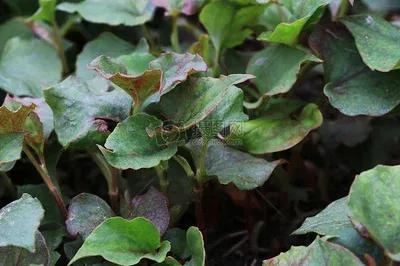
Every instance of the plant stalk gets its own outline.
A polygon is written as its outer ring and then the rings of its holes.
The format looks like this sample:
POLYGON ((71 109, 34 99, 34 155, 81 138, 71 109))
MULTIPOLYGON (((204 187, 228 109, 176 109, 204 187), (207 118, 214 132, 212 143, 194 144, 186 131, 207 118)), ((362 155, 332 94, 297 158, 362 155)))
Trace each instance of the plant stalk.
POLYGON ((110 201, 111 206, 114 211, 114 212, 119 213, 119 179, 121 172, 120 170, 113 167, 108 164, 103 156, 103 155, 96 151, 97 152, 89 152, 93 159, 96 164, 99 168, 105 178, 107 182, 108 188, 108 193, 110 201))
POLYGON ((67 74, 69 72, 67 60, 65 54, 65 52, 62 38, 62 34, 56 22, 54 22, 53 25, 53 40, 57 50, 59 56, 62 62, 63 72, 63 74, 67 74))
POLYGON ((181 49, 179 41, 178 21, 178 14, 173 14, 172 17, 172 32, 170 38, 171 43, 172 47, 175 52, 180 53, 181 51, 181 49))
POLYGON ((67 209, 57 185, 54 184, 53 181, 48 173, 47 167, 46 167, 43 156, 38 155, 40 156, 39 157, 40 162, 37 161, 34 156, 31 152, 28 146, 24 146, 23 149, 24 152, 42 178, 44 182, 48 188, 56 202, 57 205, 64 219, 67 219, 68 215, 68 213, 67 209))

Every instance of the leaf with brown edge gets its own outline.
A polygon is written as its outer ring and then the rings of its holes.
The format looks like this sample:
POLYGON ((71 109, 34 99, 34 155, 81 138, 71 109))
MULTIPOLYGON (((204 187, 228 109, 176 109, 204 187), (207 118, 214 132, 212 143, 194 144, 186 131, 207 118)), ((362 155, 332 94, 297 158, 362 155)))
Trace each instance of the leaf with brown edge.
POLYGON ((153 187, 151 187, 145 194, 138 196, 134 197, 131 202, 132 212, 132 217, 144 217, 151 221, 155 225, 159 231, 162 236, 165 233, 169 225, 170 217, 168 206, 168 200, 166 196, 153 187))
POLYGON ((119 62, 115 59, 109 57, 103 56, 99 56, 89 65, 89 69, 90 68, 98 72, 100 75, 114 83, 116 85, 123 89, 134 99, 134 103, 137 108, 142 105, 145 100, 160 89, 160 83, 162 74, 161 70, 154 69, 145 71, 145 72, 138 76, 134 76, 127 74, 126 68, 119 62))
POLYGON ((187 79, 189 75, 199 72, 207 71, 207 66, 203 59, 198 55, 188 53, 182 54, 174 53, 166 53, 162 55, 158 58, 150 62, 150 69, 160 69, 162 72, 162 79, 158 97, 157 101, 164 94, 170 91, 177 85, 187 79))
POLYGON ((34 105, 30 105, 29 107, 25 106, 21 106, 15 111, 9 109, 5 106, 0 107, 0 171, 6 171, 11 169, 14 161, 18 160, 20 157, 23 145, 25 133, 24 130, 26 120, 31 112, 35 107, 34 105))

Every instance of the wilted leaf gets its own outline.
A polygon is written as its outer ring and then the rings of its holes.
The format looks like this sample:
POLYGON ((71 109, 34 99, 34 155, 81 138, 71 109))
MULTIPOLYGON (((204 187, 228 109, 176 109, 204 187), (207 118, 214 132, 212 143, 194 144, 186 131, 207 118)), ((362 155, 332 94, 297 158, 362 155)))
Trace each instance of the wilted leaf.
POLYGON ((67 229, 71 236, 75 236, 79 234, 85 240, 93 230, 100 224, 105 220, 115 215, 109 206, 104 200, 97 196, 92 194, 86 193, 81 193, 73 198, 70 203, 68 209, 68 217, 66 221, 65 221, 67 229))
POLYGON ((108 32, 104 32, 95 39, 87 43, 86 44, 82 51, 78 56, 76 62, 76 75, 81 78, 88 79, 94 78, 97 74, 92 70, 88 69, 89 63, 93 61, 97 57, 101 55, 112 57, 117 57, 123 55, 132 53, 134 51, 135 47, 129 43, 121 39, 113 34, 108 32))
POLYGON ((326 265, 335 265, 360 266, 364 265, 355 255, 345 248, 327 241, 318 237, 312 244, 307 247, 302 246, 292 247, 290 250, 275 257, 264 261, 262 266, 295 265, 313 266, 326 265))
POLYGON ((170 216, 168 208, 168 201, 167 197, 153 187, 151 187, 145 194, 138 196, 134 197, 131 202, 132 212, 132 217, 143 217, 149 220, 156 226, 162 236, 169 226, 170 216))
POLYGON ((117 125, 117 126, 107 139, 105 144, 105 148, 99 147, 108 162, 113 166, 120 169, 126 169, 130 168, 134 169, 147 168, 153 167, 159 164, 163 160, 167 160, 173 156, 176 152, 177 148, 175 143, 166 143, 162 138, 152 137, 148 136, 148 131, 162 126, 162 122, 155 117, 143 113, 139 113, 130 117, 117 125))
POLYGON ((78 3, 62 3, 57 6, 57 9, 63 11, 71 13, 78 13, 86 20, 95 23, 104 23, 110 25, 119 25, 134 26, 144 24, 152 18, 155 7, 153 5, 150 0, 137 0, 133 1, 127 0, 100 1, 96 0, 85 0, 78 3))
POLYGON ((344 18, 341 20, 351 32, 355 39, 356 44, 364 63, 374 70, 385 72, 395 69, 400 68, 400 51, 397 46, 400 42, 400 30, 382 18, 372 15, 356 15, 344 18))
POLYGON ((36 265, 51 266, 50 252, 46 244, 46 242, 43 236, 40 232, 36 232, 35 239, 35 246, 34 251, 30 252, 28 250, 18 247, 10 246, 4 247, 0 247, 0 265, 5 266, 27 266, 36 265))
POLYGON ((142 259, 146 258, 158 262, 164 261, 167 253, 170 249, 170 243, 167 241, 160 242, 160 233, 152 223, 145 219, 140 217, 129 221, 119 217, 114 217, 108 219, 98 226, 87 238, 82 246, 68 265, 69 265, 82 258, 94 256, 100 256, 113 263, 124 265, 135 265, 142 259))
POLYGON ((0 87, 12 94, 19 96, 24 96, 41 97, 43 94, 42 90, 48 86, 56 84, 61 78, 62 67, 61 62, 54 48, 49 44, 44 41, 37 39, 23 39, 18 37, 14 37, 7 42, 4 48, 0 61, 0 87))
POLYGON ((255 54, 250 61, 247 68, 247 73, 255 75, 256 77, 253 81, 262 94, 265 94, 270 96, 282 93, 288 92, 296 81, 297 75, 300 71, 301 65, 306 62, 320 62, 320 60, 306 51, 282 45, 271 45, 263 50, 255 54))
POLYGON ((270 153, 285 150, 290 148, 297 144, 308 135, 309 132, 314 129, 319 127, 322 123, 323 118, 321 113, 315 104, 308 104, 295 119, 289 117, 271 118, 267 116, 244 122, 231 125, 231 133, 228 137, 227 141, 242 148, 251 153, 258 154, 270 153))
POLYGON ((28 194, 23 194, 21 198, 8 204, 0 210, 0 247, 5 247, 9 246, 20 247, 28 250, 31 252, 35 252, 35 236, 41 221, 44 215, 44 211, 41 204, 38 199, 32 197, 28 194))
POLYGON ((129 96, 120 89, 108 85, 104 80, 98 79, 94 79, 90 81, 85 81, 71 76, 62 82, 46 90, 45 95, 46 100, 53 112, 54 116, 54 126, 60 143, 65 146, 82 139, 91 134, 92 138, 89 141, 98 142, 100 137, 95 138, 92 134, 97 134, 101 136, 107 136, 109 129, 107 123, 108 119, 115 122, 121 121, 126 118, 129 114, 131 106, 131 100, 129 96))
POLYGON ((391 258, 396 261, 400 261, 400 245, 398 233, 400 221, 400 198, 397 192, 400 188, 400 166, 385 166, 379 165, 372 169, 364 172, 357 176, 350 189, 348 206, 350 211, 350 216, 353 222, 357 225, 361 225, 367 231, 368 235, 378 243, 385 249, 385 253, 391 258))

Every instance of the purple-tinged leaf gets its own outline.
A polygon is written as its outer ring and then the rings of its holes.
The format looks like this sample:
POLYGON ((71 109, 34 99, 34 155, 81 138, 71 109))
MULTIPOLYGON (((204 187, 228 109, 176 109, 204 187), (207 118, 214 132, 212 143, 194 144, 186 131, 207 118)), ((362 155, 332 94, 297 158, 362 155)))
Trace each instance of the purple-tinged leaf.
POLYGON ((167 229, 169 224, 170 216, 168 208, 168 200, 166 196, 153 187, 151 187, 145 194, 138 196, 134 197, 131 202, 132 208, 132 217, 144 217, 150 220, 159 230, 161 235, 165 233, 167 229))

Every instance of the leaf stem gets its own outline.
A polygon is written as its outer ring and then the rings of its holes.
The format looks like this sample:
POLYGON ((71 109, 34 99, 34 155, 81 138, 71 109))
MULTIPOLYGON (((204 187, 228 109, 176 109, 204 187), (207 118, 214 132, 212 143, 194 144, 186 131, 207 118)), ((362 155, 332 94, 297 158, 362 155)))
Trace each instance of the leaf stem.
POLYGON ((69 17, 65 23, 61 26, 59 30, 60 34, 60 36, 65 36, 72 27, 81 21, 81 17, 78 15, 73 15, 69 17))
POLYGON ((161 192, 165 193, 166 194, 168 190, 169 183, 167 178, 165 176, 165 170, 162 165, 161 163, 155 167, 156 172, 159 179, 160 188, 161 192))
POLYGON ((56 202, 57 205, 64 219, 67 219, 68 213, 66 206, 64 202, 61 194, 58 188, 58 185, 54 183, 48 172, 43 156, 39 155, 39 161, 36 160, 34 156, 31 152, 28 146, 24 145, 23 150, 26 155, 41 177, 51 193, 56 202))
POLYGON ((337 16, 337 18, 340 18, 346 16, 347 13, 350 5, 349 2, 349 0, 342 0, 341 2, 337 16))
POLYGON ((170 40, 172 47, 174 51, 179 53, 181 52, 181 48, 179 43, 179 39, 178 22, 178 18, 179 18, 178 14, 172 14, 172 32, 170 38, 172 40, 170 40))
POLYGON ((204 177, 206 176, 205 163, 206 155, 207 153, 209 140, 204 140, 203 138, 202 142, 203 142, 201 147, 199 157, 198 164, 198 168, 196 172, 196 179, 199 183, 200 184, 204 183, 204 177))
POLYGON ((215 51, 213 66, 213 75, 214 77, 218 77, 220 73, 219 60, 220 62, 220 48, 216 48, 215 51))
POLYGON ((121 174, 120 170, 115 168, 108 164, 104 157, 100 152, 96 151, 90 151, 89 153, 91 156, 93 160, 99 168, 105 178, 107 182, 108 188, 108 193, 110 201, 111 206, 115 213, 119 213, 119 179, 121 174))
POLYGON ((54 22, 53 25, 53 40, 57 50, 59 56, 62 62, 63 72, 63 74, 67 74, 69 72, 68 67, 67 59, 66 59, 64 47, 63 42, 62 35, 58 26, 57 22, 54 22))

